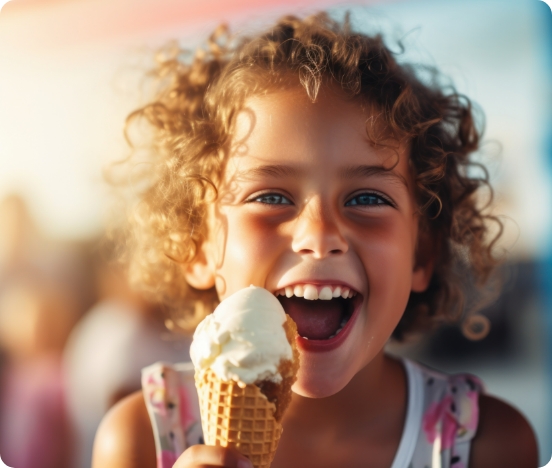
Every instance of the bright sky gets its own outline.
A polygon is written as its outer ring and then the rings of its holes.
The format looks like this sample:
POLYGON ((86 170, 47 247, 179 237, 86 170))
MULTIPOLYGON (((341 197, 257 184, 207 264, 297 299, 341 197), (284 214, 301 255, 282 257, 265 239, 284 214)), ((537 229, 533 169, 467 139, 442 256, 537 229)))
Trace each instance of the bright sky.
MULTIPOLYGON (((49 6, 7 11, 14 1, 7 4, 0 18, 0 196, 11 191, 23 192, 43 229, 52 236, 70 239, 84 238, 100 232, 109 198, 101 177, 101 167, 126 153, 121 131, 125 116, 139 104, 138 84, 147 51, 170 38, 179 37, 189 43, 204 35, 221 18, 228 18, 241 29, 247 20, 266 22, 258 1, 236 1, 237 8, 250 12, 235 14, 221 7, 229 2, 209 0, 208 6, 217 13, 217 20, 209 20, 209 8, 191 9, 197 2, 169 0, 141 0, 127 17, 128 3, 121 1, 51 1, 49 6)), ((458 89, 474 99, 485 111, 487 123, 486 139, 500 143, 502 149, 498 156, 498 143, 489 144, 486 153, 498 191, 499 210, 515 220, 508 223, 508 247, 519 255, 537 255, 547 236, 551 235, 552 210, 543 210, 542 206, 552 206, 551 179, 545 165, 544 132, 552 120, 546 104, 552 102, 549 73, 544 65, 545 46, 542 42, 543 10, 538 0, 470 0, 442 2, 436 0, 412 1, 351 8, 357 22, 383 31, 391 38, 402 38, 408 51, 404 59, 434 64, 452 78, 458 89)), ((290 0, 277 11, 297 11, 290 0)))

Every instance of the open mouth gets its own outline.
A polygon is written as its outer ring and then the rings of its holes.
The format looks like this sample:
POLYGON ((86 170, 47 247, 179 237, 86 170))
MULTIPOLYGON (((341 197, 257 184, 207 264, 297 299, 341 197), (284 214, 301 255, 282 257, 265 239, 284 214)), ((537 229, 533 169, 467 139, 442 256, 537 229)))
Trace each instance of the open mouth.
POLYGON ((276 291, 275 294, 287 314, 294 320, 297 325, 299 336, 305 340, 312 340, 328 342, 333 341, 341 337, 358 306, 362 301, 362 296, 352 289, 339 285, 309 285, 297 285, 276 291))

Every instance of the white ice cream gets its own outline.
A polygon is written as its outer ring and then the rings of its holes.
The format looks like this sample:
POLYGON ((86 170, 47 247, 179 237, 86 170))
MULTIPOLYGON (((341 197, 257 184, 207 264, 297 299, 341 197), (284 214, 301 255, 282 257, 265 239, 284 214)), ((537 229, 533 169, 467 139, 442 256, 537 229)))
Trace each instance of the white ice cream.
POLYGON ((288 341, 283 327, 286 317, 284 310, 276 297, 263 288, 251 286, 238 291, 221 302, 212 314, 206 317, 197 327, 190 350, 191 359, 197 371, 209 368, 221 379, 228 381, 232 380, 245 384, 251 384, 260 380, 270 380, 278 383, 283 379, 277 370, 280 360, 292 360, 292 348, 288 341))

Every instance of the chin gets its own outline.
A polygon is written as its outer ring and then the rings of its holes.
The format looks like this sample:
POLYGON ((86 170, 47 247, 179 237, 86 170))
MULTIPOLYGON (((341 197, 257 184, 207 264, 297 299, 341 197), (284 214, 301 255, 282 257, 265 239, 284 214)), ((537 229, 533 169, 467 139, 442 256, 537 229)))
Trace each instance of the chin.
POLYGON ((339 377, 326 374, 324 375, 305 375, 305 373, 300 370, 297 380, 292 387, 293 392, 301 396, 308 398, 324 398, 329 397, 338 393, 348 384, 349 380, 345 380, 341 374, 339 377))
POLYGON ((362 332, 363 328, 359 320, 356 327, 346 334, 347 338, 334 349, 328 350, 305 350, 305 343, 299 342, 300 356, 300 365, 296 381, 292 387, 293 392, 307 398, 325 398, 337 394, 347 386, 354 377, 366 364, 361 357, 364 353, 358 353, 359 344, 362 340, 362 332))

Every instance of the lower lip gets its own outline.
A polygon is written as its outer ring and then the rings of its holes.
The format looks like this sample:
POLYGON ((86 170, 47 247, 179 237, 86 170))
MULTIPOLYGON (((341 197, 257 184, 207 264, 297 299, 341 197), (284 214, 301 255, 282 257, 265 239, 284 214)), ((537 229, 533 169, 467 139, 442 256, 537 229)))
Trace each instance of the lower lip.
POLYGON ((356 320, 362 303, 359 303, 355 309, 352 315, 341 331, 333 338, 325 340, 309 340, 299 336, 296 338, 299 348, 304 351, 313 352, 325 352, 334 350, 342 344, 346 339, 353 327, 353 324, 356 320))

